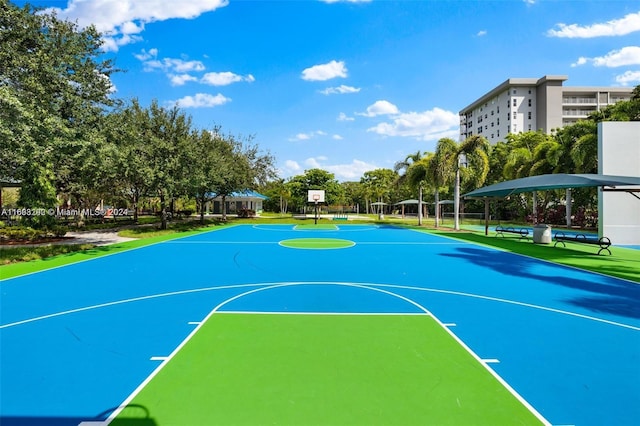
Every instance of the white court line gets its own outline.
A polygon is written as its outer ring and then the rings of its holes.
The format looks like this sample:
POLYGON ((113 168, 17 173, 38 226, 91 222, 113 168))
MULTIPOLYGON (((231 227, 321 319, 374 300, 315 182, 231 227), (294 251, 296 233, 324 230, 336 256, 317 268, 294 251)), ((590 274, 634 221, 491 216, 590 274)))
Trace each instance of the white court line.
POLYGON ((232 297, 218 304, 203 320, 178 346, 123 402, 109 417, 105 422, 105 425, 109 425, 120 413, 175 356, 192 338, 207 321, 216 313, 226 313, 220 310, 225 305, 243 297, 256 293, 277 288, 305 285, 339 285, 366 289, 383 293, 398 298, 407 302, 421 310, 425 314, 429 315, 495 378, 519 401, 546 426, 550 426, 549 422, 514 389, 492 369, 489 367, 487 362, 482 360, 473 350, 463 342, 436 317, 431 314, 427 309, 418 303, 406 297, 392 292, 367 285, 351 283, 342 283, 328 282, 324 283, 312 282, 299 282, 295 283, 284 283, 268 285, 268 286, 247 291, 232 297))
MULTIPOLYGON (((633 330, 640 331, 639 327, 573 312, 506 299, 469 293, 447 290, 402 285, 371 283, 366 284, 372 286, 400 289, 404 289, 437 293, 481 299, 531 308, 561 314, 603 323, 633 330)), ((83 307, 36 317, 2 325, 0 325, 0 329, 6 328, 75 313, 145 300, 194 293, 211 291, 234 288, 256 287, 272 285, 274 283, 258 283, 254 284, 243 284, 215 287, 209 287, 178 291, 138 297, 83 307)), ((318 284, 325 285, 329 283, 325 282, 293 282, 290 284, 318 284)), ((348 283, 334 282, 334 284, 338 285, 353 284, 348 283)))
MULTIPOLYGON (((191 237, 195 235, 191 234, 167 240, 160 241, 142 246, 126 249, 112 253, 110 253, 66 264, 27 273, 4 279, 0 279, 0 284, 15 279, 25 277, 31 275, 53 270, 100 259, 129 252, 136 250, 170 242, 176 242, 181 239, 191 237)), ((236 227, 241 225, 236 224, 234 225, 229 225, 223 228, 215 228, 208 231, 203 231, 202 235, 210 232, 219 231, 229 228, 236 227)), ((200 234, 194 234, 199 236, 200 234)))
POLYGON ((417 313, 393 312, 321 312, 289 311, 285 312, 279 311, 233 311, 219 310, 216 314, 245 315, 281 315, 312 316, 418 316, 431 315, 425 312, 417 313))
POLYGON ((94 305, 59 312, 23 320, 11 323, 0 325, 0 329, 7 328, 29 323, 81 312, 113 306, 152 299, 186 294, 203 292, 227 289, 238 288, 264 286, 266 284, 241 284, 235 285, 213 287, 209 287, 179 291, 143 296, 115 301, 94 305))
POLYGON ((444 323, 443 325, 446 327, 454 327, 458 325, 455 323, 444 323))
POLYGON ((640 327, 638 327, 626 324, 586 315, 573 312, 526 303, 512 300, 461 292, 456 291, 428 288, 424 288, 408 286, 387 284, 375 284, 382 287, 405 289, 454 295, 481 299, 510 304, 547 311, 567 315, 599 322, 639 331, 640 331, 640 327))
POLYGON ((497 359, 482 359, 482 363, 483 361, 486 364, 495 363, 499 363, 501 362, 497 359))
POLYGON ((152 361, 164 361, 168 359, 168 357, 166 356, 153 356, 149 359, 152 361))
POLYGON ((167 241, 166 244, 248 244, 246 245, 252 244, 261 245, 259 244, 267 245, 271 244, 271 245, 279 243, 276 241, 270 241, 266 242, 258 241, 167 241))
POLYGON ((187 323, 189 324, 187 325, 198 325, 202 323, 199 321, 191 321, 187 323))

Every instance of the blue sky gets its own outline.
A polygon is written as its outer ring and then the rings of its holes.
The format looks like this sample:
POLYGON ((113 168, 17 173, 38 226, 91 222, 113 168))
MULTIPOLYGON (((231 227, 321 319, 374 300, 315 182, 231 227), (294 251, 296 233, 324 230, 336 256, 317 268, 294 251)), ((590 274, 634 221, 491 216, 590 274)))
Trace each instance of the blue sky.
POLYGON ((281 177, 286 178, 317 167, 334 173, 339 181, 358 180, 366 170, 393 168, 394 163, 419 150, 432 152, 439 137, 458 138, 458 111, 508 78, 537 78, 546 75, 568 75, 565 86, 635 86, 640 84, 640 1, 603 0, 503 0, 499 1, 443 0, 366 1, 312 0, 71 0, 33 1, 31 5, 56 8, 59 16, 86 25, 93 23, 104 35, 105 56, 114 59, 117 67, 127 71, 112 76, 117 98, 137 98, 146 106, 154 99, 167 106, 178 105, 191 115, 197 128, 222 127, 223 132, 249 138, 275 156, 281 177))

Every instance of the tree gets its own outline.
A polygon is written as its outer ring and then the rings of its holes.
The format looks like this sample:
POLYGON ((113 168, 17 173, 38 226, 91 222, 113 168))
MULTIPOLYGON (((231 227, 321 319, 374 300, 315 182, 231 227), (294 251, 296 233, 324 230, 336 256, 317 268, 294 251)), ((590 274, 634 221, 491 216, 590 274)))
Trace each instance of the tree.
POLYGON ((263 185, 275 176, 274 158, 268 153, 261 152, 257 144, 252 144, 252 138, 242 139, 234 136, 217 134, 214 140, 221 157, 220 169, 218 170, 219 178, 214 188, 216 196, 222 197, 222 218, 226 221, 226 197, 234 192, 246 190, 253 186, 263 185))
POLYGON ((343 192, 342 188, 335 178, 334 174, 321 169, 316 168, 314 169, 306 170, 304 174, 292 177, 286 184, 292 195, 292 201, 298 209, 307 205, 307 196, 308 190, 325 190, 325 199, 327 204, 334 204, 339 201, 342 197, 343 192))
POLYGON ((469 137, 459 144, 447 137, 439 140, 433 157, 430 162, 430 176, 436 189, 436 226, 438 226, 439 215, 438 200, 439 187, 455 182, 454 206, 455 212, 455 220, 454 229, 459 230, 458 216, 459 212, 459 201, 460 181, 461 177, 463 182, 470 182, 476 187, 483 185, 489 170, 489 143, 484 137, 474 135, 469 137), (462 161, 466 162, 467 167, 461 170, 462 161))
POLYGON ((101 40, 94 27, 79 29, 76 24, 59 20, 54 15, 40 12, 28 5, 21 9, 5 1, 0 6, 0 89, 2 96, 0 125, 2 173, 24 182, 20 204, 25 207, 34 207, 26 204, 38 201, 34 197, 43 196, 39 203, 51 203, 51 198, 35 187, 54 187, 57 192, 66 192, 84 176, 74 172, 86 159, 97 137, 95 131, 105 107, 114 104, 109 96, 111 88, 109 77, 115 70, 110 60, 99 61, 101 40))
MULTIPOLYGON (((433 180, 431 174, 431 161, 433 157, 433 153, 426 153, 423 157, 411 163, 406 172, 406 179, 411 186, 418 189, 418 224, 422 226, 423 212, 423 192, 425 188, 433 184, 433 180)), ((436 187, 435 193, 436 205, 436 214, 438 210, 437 205, 439 194, 436 187)), ((436 226, 438 226, 437 219, 436 217, 436 226)))
MULTIPOLYGON (((397 181, 398 175, 396 172, 390 169, 376 169, 374 170, 365 172, 361 180, 362 185, 367 189, 368 194, 372 199, 376 199, 379 203, 388 202, 390 201, 389 196, 393 183, 397 181)), ((381 213, 382 210, 380 206, 377 212, 381 213)))
POLYGON ((204 223, 205 206, 212 198, 214 191, 220 187, 220 183, 224 179, 224 175, 228 170, 230 164, 224 162, 224 155, 220 148, 222 143, 216 139, 220 137, 217 127, 214 131, 204 130, 193 130, 189 139, 188 149, 184 153, 188 158, 188 162, 190 165, 187 175, 187 190, 188 194, 196 199, 196 203, 199 208, 200 214, 200 222, 204 223))
POLYGON ((109 114, 106 118, 103 132, 109 144, 113 146, 111 161, 113 165, 110 169, 116 173, 111 180, 113 190, 123 195, 131 204, 134 215, 134 221, 138 221, 138 209, 142 196, 148 196, 151 192, 150 184, 154 172, 151 160, 152 147, 145 136, 145 129, 149 126, 147 112, 139 103, 137 99, 133 99, 130 104, 109 114))

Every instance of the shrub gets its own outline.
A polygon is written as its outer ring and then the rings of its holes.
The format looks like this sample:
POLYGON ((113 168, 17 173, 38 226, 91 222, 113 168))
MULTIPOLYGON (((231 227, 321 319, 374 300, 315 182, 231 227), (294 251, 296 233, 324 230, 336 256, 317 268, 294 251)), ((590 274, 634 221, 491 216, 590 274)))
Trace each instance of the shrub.
POLYGON ((256 216, 256 214, 255 210, 243 208, 243 209, 238 210, 237 215, 240 218, 252 218, 256 216))

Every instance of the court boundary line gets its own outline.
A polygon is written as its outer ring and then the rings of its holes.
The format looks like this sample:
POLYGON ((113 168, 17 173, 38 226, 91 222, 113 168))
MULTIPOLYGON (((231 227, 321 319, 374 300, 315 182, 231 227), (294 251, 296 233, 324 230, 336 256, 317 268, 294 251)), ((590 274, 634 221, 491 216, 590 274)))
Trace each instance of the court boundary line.
MULTIPOLYGON (((127 249, 113 253, 109 253, 92 258, 79 260, 75 262, 69 263, 48 268, 15 276, 4 279, 0 279, 0 287, 3 283, 14 279, 28 276, 69 266, 96 260, 137 250, 181 239, 191 237, 199 234, 192 234, 161 241, 127 249)), ((206 231, 200 232, 203 234, 216 231, 233 228, 234 227, 241 226, 241 224, 235 224, 226 226, 222 228, 216 228, 206 231)))
MULTIPOLYGON (((268 224, 256 224, 250 225, 254 229, 265 231, 281 232, 285 230, 290 231, 303 232, 326 231, 337 231, 360 232, 376 230, 382 227, 376 224, 339 224, 341 225, 331 224, 337 228, 335 229, 294 229, 298 226, 302 224, 268 224), (272 227, 281 227, 284 229, 279 229, 269 228, 272 227), (354 228, 356 227, 364 229, 347 229, 351 227, 354 228)), ((242 226, 246 224, 238 224, 242 226)), ((311 226, 310 224, 306 226, 311 226)))
POLYGON ((245 292, 231 297, 217 305, 189 334, 151 373, 111 414, 104 422, 104 426, 108 426, 159 373, 195 335, 213 315, 227 313, 219 310, 225 305, 241 298, 258 292, 271 290, 277 288, 307 285, 335 285, 360 288, 380 292, 405 301, 424 312, 422 315, 430 316, 447 333, 500 383, 505 389, 546 426, 552 426, 548 421, 495 371, 467 345, 426 308, 417 302, 404 296, 386 290, 355 283, 320 282, 296 282, 294 283, 277 283, 245 292))
POLYGON ((405 228, 417 232, 437 236, 443 238, 462 242, 473 246, 477 246, 494 250, 501 252, 523 257, 545 263, 586 273, 590 273, 609 278, 624 281, 631 284, 640 285, 640 282, 634 281, 626 278, 610 275, 603 272, 581 268, 576 266, 555 262, 549 260, 515 252, 499 247, 479 242, 470 242, 458 239, 455 237, 431 233, 429 230, 423 229, 405 228))
MULTIPOLYGON (((628 329, 636 331, 640 331, 640 327, 623 323, 578 313, 519 301, 488 296, 478 294, 461 292, 453 290, 448 290, 424 287, 419 287, 395 284, 375 283, 365 283, 365 285, 438 293, 486 300, 514 305, 566 315, 628 329)), ((262 287, 274 285, 273 283, 247 283, 243 284, 236 284, 217 287, 205 287, 193 289, 182 290, 171 292, 148 295, 114 301, 67 310, 22 320, 0 325, 0 330, 29 323, 40 321, 61 316, 97 309, 141 301, 186 294, 236 288, 251 287, 262 287)), ((331 283, 338 285, 345 284, 358 284, 356 283, 328 282, 303 282, 291 281, 289 285, 310 284, 325 285, 331 283)))

